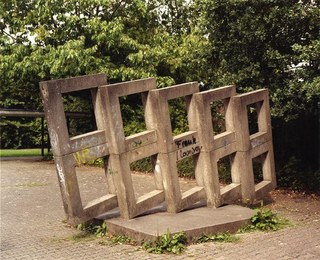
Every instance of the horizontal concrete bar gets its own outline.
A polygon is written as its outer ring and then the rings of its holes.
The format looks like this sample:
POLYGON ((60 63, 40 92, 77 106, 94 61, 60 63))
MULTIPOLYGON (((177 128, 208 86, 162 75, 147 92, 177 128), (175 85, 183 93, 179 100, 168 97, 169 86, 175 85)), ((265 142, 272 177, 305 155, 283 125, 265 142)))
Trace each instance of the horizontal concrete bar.
POLYGON ((229 98, 235 95, 236 93, 236 87, 235 85, 232 85, 228 86, 220 87, 218 88, 209 90, 198 93, 195 94, 195 97, 202 97, 205 103, 229 98))
POLYGON ((101 87, 106 87, 111 95, 115 95, 119 97, 143 92, 146 92, 153 89, 156 89, 156 79, 154 78, 146 78, 148 79, 135 80, 121 83, 117 83, 104 86, 101 87))
POLYGON ((268 97, 268 90, 266 89, 261 89, 247 93, 241 94, 233 97, 236 99, 240 99, 243 106, 244 105, 248 105, 266 100, 268 97))
POLYGON ((91 147, 101 145, 106 143, 107 142, 106 137, 105 130, 98 130, 91 132, 80 135, 73 137, 70 138, 70 143, 71 153, 77 152, 81 150, 90 148, 91 147))
POLYGON ((240 191, 241 185, 238 183, 232 183, 220 189, 221 197, 221 203, 224 204, 233 203, 238 200, 241 196, 241 189, 240 191))
POLYGON ((250 148, 252 149, 263 144, 272 140, 272 136, 271 132, 258 132, 250 136, 250 148))
MULTIPOLYGON (((36 118, 41 117, 45 117, 45 116, 44 112, 40 111, 36 111, 18 110, 0 110, 0 116, 5 117, 34 117, 36 118)), ((91 113, 73 112, 65 112, 66 117, 73 118, 89 118, 93 115, 91 113)))
POLYGON ((158 144, 155 142, 147 145, 143 146, 128 152, 128 159, 130 163, 153 155, 158 153, 158 144))
POLYGON ((271 191, 275 188, 272 182, 273 181, 261 181, 261 182, 255 185, 256 199, 261 199, 265 197, 266 197, 267 193, 271 191))
POLYGON ((60 89, 60 93, 65 93, 83 90, 93 88, 107 84, 106 74, 94 74, 92 75, 88 75, 70 78, 64 79, 45 81, 40 82, 40 87, 43 88, 49 88, 54 87, 60 89))
POLYGON ((161 98, 163 98, 167 100, 173 99, 189 95, 191 95, 194 93, 199 92, 199 86, 198 82, 188 82, 190 83, 181 84, 173 86, 155 90, 153 91, 158 91, 161 98))
POLYGON ((227 131, 220 134, 214 136, 213 147, 214 150, 218 149, 222 147, 224 147, 230 144, 235 142, 236 141, 235 136, 235 132, 227 131))
POLYGON ((85 164, 86 163, 92 160, 93 160, 107 156, 109 153, 109 152, 107 144, 108 143, 103 144, 95 146, 81 150, 71 154, 73 157, 77 165, 85 164))
POLYGON ((155 130, 149 130, 129 136, 125 138, 126 145, 126 149, 127 151, 131 151, 155 142, 157 142, 157 135, 155 130))
POLYGON ((81 221, 79 224, 92 219, 96 217, 102 213, 102 212, 106 212, 111 210, 117 207, 118 206, 118 202, 117 197, 115 194, 109 194, 107 195, 106 195, 91 201, 84 207, 83 216, 81 217, 81 221))
POLYGON ((185 209, 200 201, 205 199, 206 197, 205 191, 204 187, 198 186, 196 186, 182 193, 181 202, 181 209, 185 209))

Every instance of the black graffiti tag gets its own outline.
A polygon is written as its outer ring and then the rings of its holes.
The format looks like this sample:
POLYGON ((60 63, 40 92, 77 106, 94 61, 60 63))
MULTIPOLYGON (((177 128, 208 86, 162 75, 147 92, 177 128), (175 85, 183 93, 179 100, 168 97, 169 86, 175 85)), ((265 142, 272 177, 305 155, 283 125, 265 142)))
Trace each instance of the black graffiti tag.
POLYGON ((175 141, 175 143, 178 149, 179 149, 192 145, 197 143, 197 139, 193 136, 192 135, 192 139, 183 140, 179 140, 175 141))
POLYGON ((177 151, 177 160, 186 158, 187 157, 191 156, 195 154, 200 153, 201 149, 201 147, 199 146, 196 146, 192 147, 192 148, 185 151, 181 150, 183 149, 177 151))

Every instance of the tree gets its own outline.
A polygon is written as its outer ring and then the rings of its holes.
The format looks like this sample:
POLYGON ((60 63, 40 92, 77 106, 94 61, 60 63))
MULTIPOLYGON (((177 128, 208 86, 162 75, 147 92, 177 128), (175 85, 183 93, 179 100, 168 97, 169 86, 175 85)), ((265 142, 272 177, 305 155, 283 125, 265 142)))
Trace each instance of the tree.
MULTIPOLYGON (((178 6, 166 5, 164 1, 147 1, 137 0, 133 1, 107 0, 65 0, 49 1, 45 0, 11 1, 2 0, 0 4, 1 15, 0 24, 1 35, 0 40, 0 108, 7 108, 42 110, 38 85, 40 81, 102 72, 106 73, 110 83, 156 76, 159 87, 171 85, 200 78, 203 70, 194 70, 204 64, 204 50, 208 42, 190 22, 184 22, 185 29, 179 27, 175 18, 182 12, 177 8, 183 5, 181 0, 178 6)), ((67 109, 73 111, 80 108, 70 103, 79 104, 82 110, 88 110, 88 105, 80 105, 79 99, 86 99, 86 95, 78 95, 70 97, 66 97, 67 109)), ((128 109, 125 120, 132 117, 132 110, 128 109)), ((179 21, 183 22, 189 12, 183 12, 184 16, 179 21)), ((184 11, 192 5, 184 4, 184 11)))
POLYGON ((270 92, 273 123, 274 140, 279 184, 294 185, 299 188, 313 187, 317 191, 320 187, 320 176, 313 173, 318 167, 318 143, 319 135, 317 123, 319 110, 316 105, 320 100, 320 44, 319 40, 320 8, 319 1, 279 0, 229 0, 225 1, 218 0, 214 1, 197 1, 204 15, 203 23, 212 47, 207 65, 210 75, 207 80, 207 84, 213 87, 219 86, 233 82, 237 85, 239 92, 259 88, 269 88, 270 92))
POLYGON ((320 91, 318 86, 319 78, 320 55, 319 34, 320 13, 319 5, 316 1, 280 0, 273 1, 263 0, 248 0, 244 1, 236 0, 218 1, 205 1, 202 5, 205 17, 207 31, 212 48, 210 57, 208 61, 212 69, 211 76, 208 81, 213 86, 234 82, 242 89, 253 89, 267 86, 271 91, 273 106, 273 116, 289 120, 297 117, 306 110, 314 112, 315 106, 315 99, 318 99, 320 91))
MULTIPOLYGON (((149 77, 157 77, 158 88, 188 81, 202 81, 210 88, 235 83, 239 92, 265 87, 269 88, 271 97, 275 144, 279 172, 292 162, 297 162, 294 167, 313 171, 317 165, 317 141, 318 135, 316 122, 317 106, 320 94, 320 45, 319 36, 320 10, 318 1, 310 0, 214 0, 173 1, 155 0, 29 0, 24 1, 0 0, 0 107, 38 110, 42 109, 38 86, 39 81, 102 72, 106 73, 109 83, 149 77)), ((135 98, 129 97, 123 100, 123 120, 128 126, 125 131, 132 133, 143 128, 141 109, 131 109, 136 102, 135 98)), ((86 95, 77 94, 65 97, 66 109, 71 110, 91 111, 86 95)), ((23 142, 10 137, 9 122, 2 121, 1 139, 6 139, 5 147, 16 146, 23 142)), ((173 109, 175 118, 185 118, 182 111, 183 102, 179 100, 174 103, 177 109, 173 109)), ((176 125, 178 132, 185 127, 183 120, 176 125)), ((13 124, 24 126, 28 122, 17 122, 13 124)), ((16 134, 18 139, 22 132, 16 134)))

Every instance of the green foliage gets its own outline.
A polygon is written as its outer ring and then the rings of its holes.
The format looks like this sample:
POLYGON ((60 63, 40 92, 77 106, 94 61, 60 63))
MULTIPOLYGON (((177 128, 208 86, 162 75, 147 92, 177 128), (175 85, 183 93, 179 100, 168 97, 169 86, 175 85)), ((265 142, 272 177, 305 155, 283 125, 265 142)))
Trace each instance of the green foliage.
POLYGON ((240 233, 257 230, 268 231, 275 231, 285 227, 289 224, 288 220, 280 218, 274 213, 271 210, 267 209, 261 209, 256 212, 254 216, 252 216, 250 220, 252 223, 239 230, 240 233))
POLYGON ((319 31, 320 15, 319 1, 292 1, 244 0, 208 1, 196 1, 199 13, 203 13, 204 17, 200 19, 203 31, 207 33, 209 41, 206 64, 208 73, 204 81, 207 86, 214 87, 235 83, 239 92, 257 89, 263 87, 269 89, 270 96, 274 130, 275 157, 277 161, 277 171, 286 172, 288 181, 281 177, 286 186, 293 184, 304 188, 311 187, 315 191, 319 190, 319 185, 315 186, 309 179, 314 180, 318 168, 316 154, 317 154, 318 126, 312 122, 318 119, 314 116, 319 114, 318 103, 320 99, 319 81, 320 71, 319 31), (302 167, 292 169, 292 175, 287 170, 286 164, 293 155, 302 162, 302 167), (298 122, 304 128, 298 131, 298 122), (302 179, 306 175, 313 177, 302 179), (289 179, 294 179, 294 184, 289 179))
MULTIPOLYGON (((0 157, 16 157, 33 156, 41 156, 41 149, 3 149, 5 150, 0 150, 0 157)), ((47 152, 46 148, 45 151, 45 157, 49 157, 53 155, 52 154, 47 152)))
POLYGON ((225 118, 225 110, 224 103, 221 101, 215 101, 211 103, 211 109, 212 121, 214 133, 216 135, 226 131, 225 118))
POLYGON ((146 157, 146 158, 136 161, 132 163, 131 162, 130 168, 131 166, 131 170, 135 171, 144 172, 152 173, 153 172, 153 168, 152 159, 151 157, 146 157))
POLYGON ((168 230, 166 234, 162 235, 157 241, 153 242, 146 242, 143 244, 143 248, 147 250, 147 252, 151 253, 160 254, 169 253, 178 254, 182 253, 185 249, 186 247, 187 239, 185 233, 179 233, 172 235, 169 230, 168 230))
POLYGON ((320 192, 320 172, 319 170, 315 172, 310 169, 304 169, 303 162, 294 157, 290 157, 286 164, 280 169, 277 173, 278 180, 277 181, 279 186, 283 187, 287 187, 297 191, 311 191, 320 192), (304 172, 304 174, 300 173, 304 172))
POLYGON ((78 230, 83 231, 84 235, 93 235, 97 237, 102 237, 106 235, 107 231, 107 227, 105 222, 98 223, 94 222, 86 222, 88 223, 80 224, 77 227, 78 230))
POLYGON ((111 236, 111 240, 112 244, 120 244, 120 245, 124 244, 128 244, 132 242, 133 242, 130 238, 125 235, 118 235, 114 236, 111 236))
POLYGON ((238 241, 239 239, 239 237, 236 237, 236 236, 229 233, 230 232, 226 232, 224 233, 219 233, 212 235, 208 235, 204 234, 196 240, 197 243, 214 242, 225 242, 229 243, 238 241))
MULTIPOLYGON (((317 106, 320 95, 320 45, 319 36, 320 10, 318 1, 279 0, 275 1, 264 0, 188 1, 183 0, 173 1, 152 0, 118 1, 94 0, 61 0, 53 1, 37 0, 15 1, 0 1, 0 108, 39 110, 43 109, 39 93, 39 81, 103 72, 107 74, 110 83, 156 76, 158 88, 191 81, 202 81, 209 88, 236 83, 240 92, 265 87, 270 90, 272 117, 277 120, 277 131, 287 129, 290 122, 314 116, 318 113, 317 106)), ((274 150, 281 174, 281 181, 292 180, 286 164, 293 155, 302 163, 302 167, 292 169, 294 173, 311 176, 309 184, 297 182, 296 186, 314 186, 311 180, 317 179, 315 159, 317 131, 310 119, 308 136, 314 135, 306 145, 292 148, 287 147, 296 140, 284 141, 289 134, 283 133, 276 141, 284 144, 274 150), (305 156, 309 150, 311 155, 305 156)), ((39 121, 31 122, 27 119, 5 119, 1 123, 1 148, 13 148, 36 147, 40 141, 38 133, 39 121)), ((145 129, 142 108, 131 107, 136 101, 127 97, 122 105, 126 136, 145 129)), ((188 130, 184 104, 181 100, 175 100, 170 108, 173 131, 175 135, 188 130)), ((64 98, 66 110, 92 112, 90 105, 90 95, 75 94, 64 98)), ((70 136, 96 129, 94 120, 70 120, 70 136)), ((217 121, 214 125, 215 132, 223 131, 223 114, 216 110, 217 121)), ((181 173, 189 176, 189 169, 181 173)))
MULTIPOLYGON (((18 118, 6 117, 1 120, 0 124, 1 130, 0 134, 1 138, 1 142, 0 145, 1 149, 15 149, 24 147, 31 148, 41 147, 41 119, 25 118, 18 118)), ((48 142, 46 134, 45 136, 45 142, 48 142)))
POLYGON ((94 235, 98 237, 101 237, 105 235, 107 231, 107 227, 105 222, 101 223, 103 224, 94 227, 94 235))
POLYGON ((88 162, 89 165, 99 167, 104 167, 104 159, 102 158, 98 158, 94 160, 88 162))
MULTIPOLYGON (((190 80, 200 80, 202 71, 194 69, 201 67, 205 58, 204 51, 208 42, 193 22, 199 18, 193 11, 191 3, 179 1, 174 4, 167 4, 162 1, 123 1, 119 2, 100 0, 72 0, 62 1, 26 0, 23 5, 19 2, 13 1, 2 1, 0 10, 2 19, 0 21, 0 86, 0 108, 42 110, 38 85, 39 81, 103 72, 107 74, 109 83, 156 76, 159 87, 163 87, 190 80)), ((123 119, 126 125, 125 130, 127 135, 138 132, 145 128, 141 120, 141 110, 131 111, 125 102, 123 109, 125 114, 123 119)), ((80 97, 76 95, 69 99, 69 104, 65 108, 70 111, 76 111, 89 101, 89 95, 80 97)), ((4 147, 23 147, 21 140, 28 138, 20 138, 20 133, 16 133, 15 140, 7 138, 11 129, 3 128, 2 141, 9 143, 4 147)), ((78 134, 81 128, 83 133, 93 122, 82 123, 71 121, 72 135, 78 134)), ((92 111, 87 109, 83 111, 92 111)))
POLYGON ((220 158, 218 161, 218 166, 219 182, 223 184, 229 184, 232 182, 231 173, 231 164, 230 159, 231 161, 231 156, 225 156, 227 157, 220 158))
POLYGON ((187 157, 189 158, 186 158, 177 162, 177 170, 180 177, 194 177, 194 159, 191 157, 187 157))
POLYGON ((312 1, 289 1, 281 0, 277 1, 259 0, 230 0, 226 1, 197 1, 198 4, 205 14, 203 22, 208 34, 211 46, 208 69, 210 69, 208 83, 213 86, 219 86, 233 82, 237 84, 240 90, 250 90, 262 87, 270 88, 273 105, 272 110, 273 115, 286 120, 296 118, 305 111, 312 112, 315 107, 314 99, 319 99, 319 91, 316 93, 312 90, 319 78, 319 34, 318 25, 320 21, 319 3, 312 1), (296 31, 291 28, 298 28, 296 31), (305 94, 309 93, 308 98, 305 94))
POLYGON ((127 136, 141 132, 146 130, 146 128, 144 116, 144 112, 142 103, 141 96, 137 94, 133 95, 127 96, 120 98, 120 104, 124 130, 125 136, 127 136))
POLYGON ((172 131, 173 135, 177 135, 187 131, 189 130, 188 125, 186 107, 186 103, 184 98, 178 98, 173 100, 169 100, 169 110, 171 122, 172 131))

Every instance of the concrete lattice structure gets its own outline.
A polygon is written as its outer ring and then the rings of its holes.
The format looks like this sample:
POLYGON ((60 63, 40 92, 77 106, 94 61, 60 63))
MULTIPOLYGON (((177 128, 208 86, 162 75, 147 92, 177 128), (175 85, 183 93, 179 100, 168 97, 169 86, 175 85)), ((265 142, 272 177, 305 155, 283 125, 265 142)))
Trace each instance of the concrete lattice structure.
POLYGON ((249 204, 262 197, 276 186, 268 91, 264 89, 238 95, 235 86, 228 86, 201 92, 197 82, 188 83, 160 89, 156 89, 156 80, 152 78, 108 85, 104 74, 41 82, 40 85, 59 182, 65 211, 70 224, 82 223, 119 206, 121 218, 131 219, 164 202, 169 213, 176 213, 204 199, 209 207, 218 207, 223 204, 230 203, 241 200, 249 204), (98 130, 74 137, 69 137, 62 97, 62 94, 90 88, 98 130), (108 185, 108 194, 94 200, 83 207, 75 169, 77 165, 102 157, 105 161, 105 174, 108 185), (119 98, 124 96, 140 93, 144 106, 146 131, 126 137, 124 133, 119 98), (130 163, 151 156, 154 160, 154 168, 155 190, 136 198, 131 176, 130 163), (185 97, 187 108, 189 131, 173 137, 171 125, 168 100, 185 97), (194 166, 197 185, 184 193, 180 191, 176 162, 190 156, 194 157, 194 166), (224 105, 226 131, 215 136, 212 125, 211 102, 222 101, 224 105), (232 183, 224 187, 219 185, 218 160, 230 154, 231 159, 231 167, 232 183), (247 108, 251 104, 256 104, 258 132, 250 135, 247 108), (258 157, 262 165, 263 180, 255 184, 252 160, 258 157))

